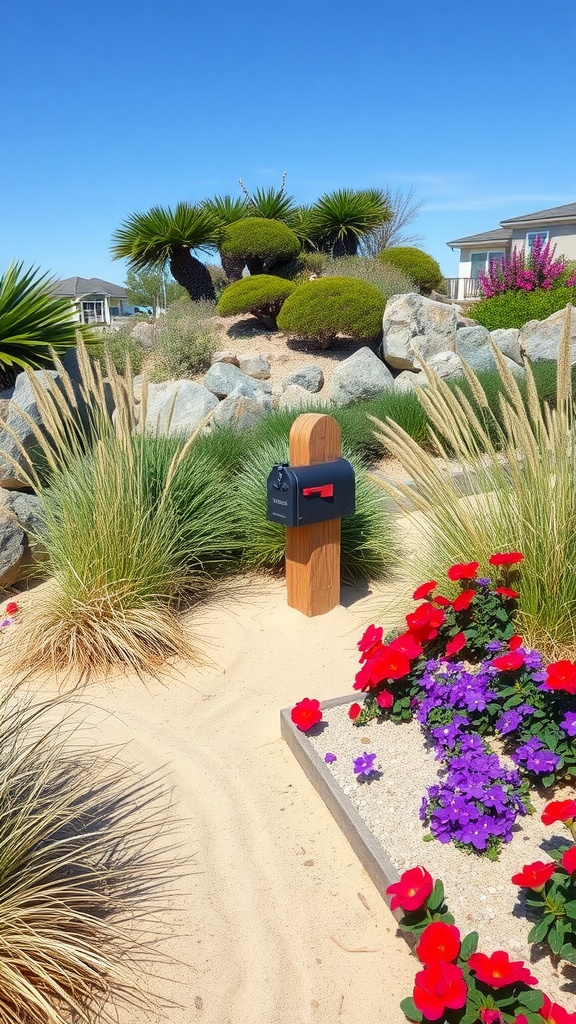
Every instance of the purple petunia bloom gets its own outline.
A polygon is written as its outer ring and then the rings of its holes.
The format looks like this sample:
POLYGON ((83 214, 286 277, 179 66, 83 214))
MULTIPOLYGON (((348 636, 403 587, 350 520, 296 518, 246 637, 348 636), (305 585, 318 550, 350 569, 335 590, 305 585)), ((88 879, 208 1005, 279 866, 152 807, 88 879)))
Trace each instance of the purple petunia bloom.
POLYGON ((325 755, 324 759, 325 763, 330 764, 334 763, 337 759, 337 757, 334 753, 328 752, 325 755))
POLYGON ((478 577, 476 580, 476 584, 481 587, 487 587, 491 585, 491 581, 489 578, 483 577, 478 577))
POLYGON ((501 735, 505 735, 515 731, 522 722, 522 716, 514 709, 510 709, 505 711, 499 720, 495 724, 495 728, 501 735))
POLYGON ((376 753, 366 753, 354 759, 353 764, 354 773, 359 776, 368 776, 377 769, 374 768, 374 762, 376 759, 376 753))
POLYGON ((563 720, 559 723, 561 728, 568 736, 572 737, 576 736, 576 712, 566 712, 563 720))
POLYGON ((490 652, 498 652, 503 649, 504 644, 500 641, 494 640, 486 643, 486 650, 490 652))
POLYGON ((544 747, 538 737, 532 737, 526 743, 518 747, 515 752, 511 755, 515 763, 522 765, 535 774, 546 774, 555 771, 561 759, 559 755, 544 747))
POLYGON ((461 727, 469 724, 469 720, 463 716, 456 715, 451 722, 431 730, 431 734, 441 745, 452 749, 459 737, 461 727))

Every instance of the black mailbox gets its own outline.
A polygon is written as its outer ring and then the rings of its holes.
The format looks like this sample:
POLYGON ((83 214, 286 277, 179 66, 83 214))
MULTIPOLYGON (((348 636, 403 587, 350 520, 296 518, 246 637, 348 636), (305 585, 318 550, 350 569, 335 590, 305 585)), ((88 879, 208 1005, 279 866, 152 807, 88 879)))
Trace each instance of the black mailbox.
POLYGON ((333 461, 304 466, 275 465, 269 475, 267 485, 267 519, 288 527, 302 526, 352 515, 355 511, 355 479, 353 466, 346 460, 341 458, 333 461))

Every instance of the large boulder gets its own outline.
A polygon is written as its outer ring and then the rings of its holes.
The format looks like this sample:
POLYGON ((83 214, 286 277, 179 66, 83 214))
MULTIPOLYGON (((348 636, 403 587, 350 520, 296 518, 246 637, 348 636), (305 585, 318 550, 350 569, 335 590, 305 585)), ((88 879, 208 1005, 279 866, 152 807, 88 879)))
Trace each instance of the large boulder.
MULTIPOLYGON (((426 362, 427 366, 443 379, 454 379, 462 377, 464 375, 461 361, 458 355, 452 351, 445 351, 431 356, 426 362)), ((416 360, 417 366, 421 364, 416 360)))
MULTIPOLYGON (((214 362, 205 375, 203 381, 204 387, 218 398, 227 398, 239 385, 249 382, 254 383, 254 378, 242 371, 239 367, 227 362, 214 362)), ((259 381, 258 386, 260 390, 266 393, 271 393, 271 386, 265 381, 259 381)))
POLYGON ((316 393, 320 391, 324 384, 324 377, 322 369, 314 363, 297 369, 284 378, 282 385, 283 390, 295 385, 305 389, 311 393, 316 393))
POLYGON ((393 386, 393 378, 391 372, 379 358, 367 346, 359 349, 338 365, 330 381, 328 393, 331 400, 337 405, 342 406, 354 401, 376 397, 386 390, 390 390, 393 386))
POLYGON ((381 349, 385 361, 391 366, 398 369, 415 369, 418 355, 426 361, 441 352, 455 351, 457 320, 457 312, 456 307, 432 300, 415 292, 393 296, 388 300, 383 319, 383 338, 381 349))
POLYGON ((475 372, 492 371, 498 369, 491 344, 490 333, 485 327, 479 325, 475 326, 459 328, 456 333, 456 354, 467 362, 475 372))
POLYGON ((149 384, 145 426, 148 431, 170 436, 178 435, 189 436, 218 404, 217 398, 202 385, 186 379, 149 384))
POLYGON ((401 393, 414 393, 418 388, 427 386, 428 381, 424 372, 420 371, 414 371, 406 370, 400 372, 394 379, 394 390, 401 393))
POLYGON ((491 332, 491 338, 494 343, 505 356, 521 366, 523 365, 519 339, 520 333, 519 329, 515 328, 509 328, 505 329, 496 329, 491 332))
MULTIPOLYGON (((533 362, 547 360, 557 360, 560 340, 565 314, 565 310, 559 310, 543 321, 531 320, 521 328, 519 338, 521 351, 533 362)), ((576 363, 576 307, 571 306, 571 364, 576 363)))
POLYGON ((3 506, 10 513, 9 518, 13 518, 25 533, 41 538, 46 532, 46 527, 43 515, 43 499, 37 495, 14 491, 7 491, 3 500, 3 506))
POLYGON ((145 321, 141 321, 134 325, 130 333, 130 337, 138 342, 144 349, 150 349, 154 347, 156 340, 156 325, 145 321))
POLYGON ((230 428, 237 431, 253 429, 264 417, 273 411, 273 403, 267 395, 254 389, 250 394, 245 386, 241 385, 218 405, 214 412, 213 421, 214 428, 230 428))
POLYGON ((8 588, 20 578, 23 563, 27 553, 27 541, 23 530, 14 520, 8 518, 0 521, 0 588, 8 588))
POLYGON ((211 357, 211 364, 219 362, 226 362, 238 366, 239 364, 237 355, 233 352, 229 350, 220 350, 213 353, 211 357))
MULTIPOLYGON (((9 430, 0 430, 0 486, 7 488, 21 488, 27 485, 18 475, 18 468, 28 472, 30 467, 28 459, 21 450, 20 445, 27 454, 38 448, 38 440, 34 432, 32 423, 39 427, 43 424, 30 379, 26 373, 20 373, 16 380, 12 401, 9 406, 6 421, 9 430), (18 445, 12 434, 19 441, 18 445)), ((60 375, 54 370, 34 371, 34 378, 43 390, 48 390, 48 380, 58 381, 60 375)))
POLYGON ((304 408, 310 406, 312 402, 312 395, 310 391, 303 387, 297 384, 291 384, 284 389, 278 400, 278 410, 288 410, 304 408))
POLYGON ((245 353, 238 356, 238 363, 240 370, 252 377, 261 380, 268 380, 271 375, 270 365, 267 359, 263 356, 257 353, 245 353))

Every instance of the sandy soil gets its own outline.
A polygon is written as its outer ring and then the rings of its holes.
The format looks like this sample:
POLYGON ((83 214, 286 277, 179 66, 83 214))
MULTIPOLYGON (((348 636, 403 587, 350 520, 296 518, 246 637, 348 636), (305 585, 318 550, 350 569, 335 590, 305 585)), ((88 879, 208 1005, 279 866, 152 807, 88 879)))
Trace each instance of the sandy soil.
MULTIPOLYGON (((189 870, 169 917, 171 937, 166 948, 179 961, 154 988, 162 999, 173 1002, 164 1012, 149 1016, 129 1010, 122 1019, 134 1024, 186 1024, 199 1019, 211 1024, 329 1024, 365 1024, 366 1020, 395 1024, 405 1021, 397 1003, 411 991, 415 965, 403 940, 395 935, 395 922, 335 823, 280 737, 279 710, 308 695, 324 699, 349 692, 357 661, 356 641, 362 628, 385 612, 392 622, 401 612, 398 586, 368 593, 344 589, 342 605, 329 614, 311 620, 287 607, 283 582, 258 580, 239 585, 234 595, 206 606, 191 616, 190 627, 213 662, 201 672, 183 664, 148 684, 125 676, 88 684, 85 695, 92 705, 82 729, 104 744, 126 744, 123 759, 154 769, 165 767, 174 798, 174 811, 189 870)), ((41 588, 20 595, 21 613, 11 636, 26 628, 26 605, 41 598, 41 588)), ((47 681, 33 684, 45 693, 53 684, 47 681)))

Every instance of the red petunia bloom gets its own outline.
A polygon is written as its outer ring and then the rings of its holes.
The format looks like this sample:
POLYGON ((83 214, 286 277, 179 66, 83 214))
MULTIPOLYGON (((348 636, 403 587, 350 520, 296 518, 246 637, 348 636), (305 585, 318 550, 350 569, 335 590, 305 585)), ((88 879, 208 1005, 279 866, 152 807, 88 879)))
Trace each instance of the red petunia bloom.
POLYGON ((421 971, 416 973, 413 994, 414 1004, 427 1020, 435 1021, 444 1018, 446 1009, 460 1009, 465 1005, 467 998, 467 986, 461 969, 454 964, 450 963, 437 962, 426 967, 421 971))
POLYGON ((362 710, 360 703, 354 703, 349 706, 348 712, 348 716, 351 720, 355 720, 360 714, 362 710))
POLYGON ((552 801, 546 805, 540 818, 545 825, 550 825, 558 821, 565 823, 572 820, 576 817, 576 800, 567 799, 562 801, 552 801))
POLYGON ((576 662, 572 662, 568 660, 561 660, 546 667, 547 677, 545 681, 547 688, 555 690, 562 690, 572 694, 576 694, 576 662))
POLYGON ((494 592, 504 597, 511 599, 515 599, 519 597, 519 593, 511 588, 505 587, 496 587, 494 592))
POLYGON ((501 1012, 499 1010, 488 1008, 482 1008, 479 1013, 479 1019, 482 1024, 503 1024, 503 1020, 501 1012))
POLYGON ((516 671, 524 665, 525 658, 518 650, 512 650, 505 654, 497 657, 492 660, 492 665, 500 671, 516 671))
POLYGON ((398 882, 390 884, 385 892, 392 897, 389 908, 393 911, 399 907, 407 912, 412 912, 421 908, 432 892, 434 885, 432 877, 428 871, 420 865, 403 872, 398 882))
POLYGON ((509 639, 508 643, 508 647, 510 651, 514 651, 523 645, 523 638, 516 634, 509 639))
POLYGON ((386 709, 392 706, 394 702, 394 696, 389 690, 383 689, 378 693, 376 697, 376 701, 379 707, 383 709, 386 709))
POLYGON ((452 603, 452 606, 455 611, 463 611, 468 609, 472 601, 476 595, 476 591, 473 589, 468 589, 461 592, 452 603))
POLYGON ((576 846, 572 846, 563 853, 561 860, 561 865, 568 873, 572 874, 576 873, 576 846))
POLYGON ((459 632, 446 644, 445 657, 449 657, 460 652, 466 645, 466 638, 463 632, 459 632))
POLYGON ((551 1001, 548 996, 544 996, 543 1004, 539 1011, 539 1013, 545 1024, 576 1024, 576 1013, 570 1013, 560 1005, 551 1001))
POLYGON ((479 566, 479 562, 471 562, 469 563, 458 563, 450 567, 447 572, 447 575, 450 580, 455 581, 466 579, 472 579, 476 577, 477 571, 479 566))
POLYGON ((291 721, 302 731, 307 731, 322 719, 322 712, 320 708, 320 702, 316 699, 304 698, 295 704, 291 711, 291 721))
POLYGON ((542 889, 545 884, 552 876, 556 870, 556 866, 554 862, 545 863, 540 861, 537 861, 523 867, 521 871, 513 875, 511 880, 513 884, 538 891, 542 889))
POLYGON ((493 988, 497 989, 518 983, 529 985, 537 984, 537 979, 531 975, 529 969, 525 967, 523 961, 510 961, 509 956, 506 952, 499 950, 489 955, 482 953, 473 953, 468 962, 470 969, 474 971, 479 981, 483 982, 493 988))
POLYGON ((406 632, 391 641, 388 646, 394 650, 399 651, 411 660, 421 656, 423 652, 421 644, 418 643, 410 632, 406 632))
POLYGON ((435 589, 437 585, 437 581, 431 580, 420 585, 414 592, 412 596, 414 600, 421 600, 429 596, 434 589, 435 589))
POLYGON ((13 601, 7 603, 6 608, 6 615, 14 615, 19 611, 19 607, 17 603, 13 601))
POLYGON ((406 620, 409 631, 418 643, 424 643, 436 638, 440 626, 444 624, 445 620, 445 615, 443 611, 430 602, 424 602, 416 608, 414 612, 410 613, 406 616, 406 620))
POLYGON ((422 962, 427 965, 438 962, 450 962, 456 960, 460 950, 460 933, 456 926, 447 924, 442 921, 435 921, 428 925, 423 932, 416 948, 417 955, 422 962))
POLYGON ((373 624, 368 626, 363 635, 357 644, 358 650, 362 652, 366 651, 382 640, 383 632, 383 627, 377 627, 373 624))
POLYGON ((519 552, 509 552, 507 553, 499 553, 491 555, 488 560, 489 564, 496 566, 503 565, 508 565, 518 563, 522 561, 525 556, 519 552))
POLYGON ((443 595, 438 595, 431 600, 439 607, 444 608, 451 607, 451 601, 443 595))
POLYGON ((402 678, 410 673, 410 662, 407 656, 400 651, 395 650, 387 646, 378 649, 363 666, 361 670, 357 673, 355 678, 354 689, 365 689, 375 687, 385 679, 398 679, 402 678))
POLYGON ((372 670, 370 662, 366 662, 359 671, 355 674, 355 681, 352 687, 356 690, 360 690, 364 691, 374 685, 372 681, 372 670))

